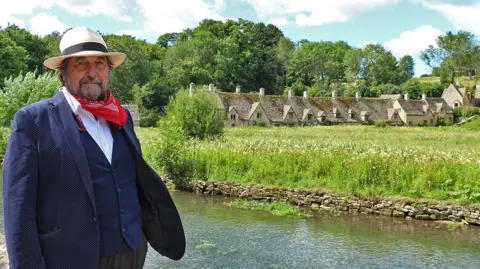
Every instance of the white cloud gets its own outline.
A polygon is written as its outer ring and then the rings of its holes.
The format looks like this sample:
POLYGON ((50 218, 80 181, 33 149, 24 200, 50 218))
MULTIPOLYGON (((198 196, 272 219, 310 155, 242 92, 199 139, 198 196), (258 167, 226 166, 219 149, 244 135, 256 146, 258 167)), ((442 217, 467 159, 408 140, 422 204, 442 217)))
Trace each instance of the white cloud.
POLYGON ((430 8, 439 12, 446 18, 451 21, 454 27, 458 30, 463 30, 470 31, 477 35, 480 35, 480 0, 475 3, 465 4, 462 5, 458 4, 447 4, 423 3, 425 7, 430 8))
POLYGON ((32 32, 40 36, 43 36, 49 34, 54 31, 57 31, 61 33, 65 31, 65 30, 69 28, 69 26, 59 21, 57 17, 55 16, 51 16, 47 14, 43 13, 39 14, 38 14, 30 19, 29 22, 30 28, 32 32))
POLYGON ((270 23, 277 26, 278 27, 283 27, 289 25, 289 23, 288 19, 284 18, 275 18, 271 20, 270 23))
POLYGON ((223 11, 226 7, 226 1, 224 0, 215 0, 214 5, 215 10, 221 12, 219 11, 223 11))
POLYGON ((330 1, 308 0, 242 0, 251 4, 252 4, 258 15, 261 19, 272 18, 282 18, 290 16, 295 16, 297 25, 319 25, 337 22, 347 22, 356 14, 372 9, 379 6, 392 5, 397 3, 402 0, 338 0, 330 1))
POLYGON ((388 41, 383 44, 385 48, 391 51, 394 56, 400 58, 406 55, 410 55, 414 59, 415 65, 415 76, 419 76, 431 72, 431 68, 426 65, 420 58, 421 51, 425 49, 430 45, 436 46, 436 40, 438 36, 442 34, 442 31, 429 25, 425 25, 412 30, 406 31, 401 33, 399 38, 393 39, 388 41))
POLYGON ((139 37, 143 37, 151 35, 158 35, 169 32, 178 32, 188 28, 194 28, 202 19, 209 19, 224 20, 225 18, 218 13, 216 9, 218 8, 217 4, 223 1, 217 1, 213 4, 205 2, 201 0, 189 0, 163 1, 162 2, 154 0, 137 0, 140 11, 144 18, 143 29, 128 29, 118 32, 121 34, 130 34, 139 37))
POLYGON ((430 45, 435 45, 435 41, 442 32, 442 31, 429 25, 427 25, 408 31, 402 32, 398 38, 385 42, 384 46, 395 54, 405 55, 406 54, 412 55, 416 55, 420 53, 420 51, 426 49, 430 45))

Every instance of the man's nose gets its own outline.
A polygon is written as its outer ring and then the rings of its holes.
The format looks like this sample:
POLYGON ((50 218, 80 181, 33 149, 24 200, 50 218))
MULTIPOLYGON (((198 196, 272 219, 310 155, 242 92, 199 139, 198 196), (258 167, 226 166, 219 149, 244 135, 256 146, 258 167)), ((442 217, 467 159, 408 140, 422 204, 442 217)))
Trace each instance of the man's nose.
POLYGON ((96 77, 97 75, 97 71, 98 71, 96 67, 95 68, 95 64, 89 64, 88 67, 86 74, 87 76, 92 77, 96 77))

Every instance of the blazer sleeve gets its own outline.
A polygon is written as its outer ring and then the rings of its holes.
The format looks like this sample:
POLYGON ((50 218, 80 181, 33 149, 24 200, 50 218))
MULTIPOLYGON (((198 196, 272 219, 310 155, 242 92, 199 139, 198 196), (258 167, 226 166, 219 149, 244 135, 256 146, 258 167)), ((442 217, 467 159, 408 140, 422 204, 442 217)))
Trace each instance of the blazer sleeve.
POLYGON ((41 252, 36 223, 37 192, 38 176, 38 156, 37 141, 34 122, 28 113, 26 109, 20 109, 15 115, 12 124, 11 133, 5 155, 3 174, 3 200, 5 235, 6 243, 11 269, 29 268, 36 269, 45 269, 45 262, 41 252))

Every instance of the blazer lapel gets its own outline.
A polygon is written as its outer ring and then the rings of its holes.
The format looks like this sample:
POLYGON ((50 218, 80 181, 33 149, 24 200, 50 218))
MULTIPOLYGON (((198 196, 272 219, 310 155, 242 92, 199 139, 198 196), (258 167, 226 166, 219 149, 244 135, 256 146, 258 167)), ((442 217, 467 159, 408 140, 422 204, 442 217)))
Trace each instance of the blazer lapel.
POLYGON ((65 98, 63 93, 59 91, 52 99, 51 103, 54 117, 61 129, 64 137, 72 154, 73 159, 77 165, 79 173, 92 204, 96 216, 96 203, 95 203, 93 187, 85 151, 81 141, 79 131, 70 107, 65 98))

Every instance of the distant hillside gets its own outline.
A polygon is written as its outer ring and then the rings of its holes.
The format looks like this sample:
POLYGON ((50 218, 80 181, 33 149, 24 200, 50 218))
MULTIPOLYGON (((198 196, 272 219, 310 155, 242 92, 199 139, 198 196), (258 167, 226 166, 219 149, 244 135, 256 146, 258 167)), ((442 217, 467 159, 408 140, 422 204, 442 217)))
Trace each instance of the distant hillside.
MULTIPOLYGON (((470 80, 468 77, 464 76, 463 77, 459 77, 459 81, 461 84, 469 89, 476 85, 475 83, 475 79, 470 80)), ((430 77, 420 77, 419 80, 423 83, 440 83, 440 77, 432 76, 430 77)), ((480 84, 480 80, 476 79, 478 80, 476 84, 480 84)))

